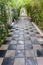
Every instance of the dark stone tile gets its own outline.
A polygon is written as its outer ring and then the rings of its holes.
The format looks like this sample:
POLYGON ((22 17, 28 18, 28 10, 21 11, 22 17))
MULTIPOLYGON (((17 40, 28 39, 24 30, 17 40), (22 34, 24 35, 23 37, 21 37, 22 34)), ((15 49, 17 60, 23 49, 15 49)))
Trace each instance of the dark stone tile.
POLYGON ((2 43, 5 44, 10 44, 10 40, 6 40, 2 43))
POLYGON ((33 46, 30 44, 25 44, 25 49, 33 49, 33 46))
POLYGON ((43 49, 43 44, 41 44, 41 48, 43 49))
POLYGON ((2 65, 13 65, 14 61, 14 58, 7 57, 5 58, 4 59, 2 63, 2 65))
POLYGON ((33 32, 33 30, 30 30, 30 32, 33 32))
POLYGON ((7 37, 12 37, 12 34, 8 34, 7 37))
POLYGON ((30 37, 35 37, 37 35, 35 34, 30 34, 30 37))
POLYGON ((18 35, 20 33, 18 32, 14 32, 14 35, 18 35))
POLYGON ((29 32, 26 32, 26 34, 29 34, 29 32))
POLYGON ((15 27, 11 28, 14 29, 15 29, 15 27))
POLYGON ((43 50, 39 51, 41 50, 37 50, 37 56, 39 57, 43 57, 43 50))
POLYGON ((36 40, 31 40, 32 44, 38 44, 40 43, 36 40))
POLYGON ((43 44, 40 45, 43 46, 43 44))
POLYGON ((15 30, 19 30, 17 27, 15 30))
POLYGON ((35 32, 37 34, 41 34, 39 32, 35 32))
POLYGON ((16 55, 16 57, 21 57, 19 58, 24 57, 24 50, 17 50, 16 55))
POLYGON ((10 32, 14 32, 14 30, 10 30, 10 32))
POLYGON ((6 53, 6 50, 0 50, 0 57, 4 57, 6 53))
POLYGON ((13 37, 12 40, 18 40, 18 37, 13 37))
POLYGON ((37 50, 37 56, 41 56, 41 51, 37 50))
POLYGON ((32 27, 29 27, 29 29, 32 29, 32 27))
POLYGON ((43 38, 43 36, 39 37, 42 38, 43 38))
POLYGON ((37 61, 32 57, 28 57, 26 60, 26 65, 37 65, 37 61))
POLYGON ((29 37, 27 37, 23 39, 27 40, 31 40, 31 38, 29 37))
POLYGON ((8 50, 16 50, 16 44, 10 44, 8 50))
POLYGON ((24 30, 29 30, 27 28, 24 30))

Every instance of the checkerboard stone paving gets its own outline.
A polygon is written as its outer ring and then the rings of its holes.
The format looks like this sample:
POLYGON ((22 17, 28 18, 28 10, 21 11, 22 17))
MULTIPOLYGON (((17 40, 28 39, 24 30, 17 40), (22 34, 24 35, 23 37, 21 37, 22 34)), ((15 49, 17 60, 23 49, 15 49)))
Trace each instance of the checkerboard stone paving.
POLYGON ((38 36, 40 36, 39 32, 38 32, 34 26, 33 27, 32 23, 27 20, 23 20, 25 19, 22 20, 22 19, 18 21, 18 23, 16 23, 10 31, 10 32, 7 37, 6 40, 2 45, 1 47, 0 45, 0 65, 43 65, 43 42, 39 42, 37 39, 38 36))

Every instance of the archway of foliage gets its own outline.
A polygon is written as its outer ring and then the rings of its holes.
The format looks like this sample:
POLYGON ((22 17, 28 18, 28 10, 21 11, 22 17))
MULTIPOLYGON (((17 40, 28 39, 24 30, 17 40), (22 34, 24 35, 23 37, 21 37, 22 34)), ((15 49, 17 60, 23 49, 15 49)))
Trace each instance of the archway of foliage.
POLYGON ((0 45, 2 41, 3 43, 3 38, 5 40, 6 37, 8 33, 8 28, 10 23, 11 25, 12 21, 14 21, 15 18, 17 20, 18 19, 20 15, 20 11, 22 7, 26 7, 25 8, 27 12, 27 16, 30 16, 32 18, 32 22, 33 20, 36 24, 37 22, 37 26, 38 24, 40 28, 41 27, 42 30, 43 28, 43 0, 0 0, 0 45))
POLYGON ((28 0, 11 0, 11 5, 13 8, 13 19, 16 19, 17 20, 20 15, 20 11, 22 7, 25 7, 23 6, 29 2, 28 0), (13 3, 13 4, 12 5, 12 3, 13 3))

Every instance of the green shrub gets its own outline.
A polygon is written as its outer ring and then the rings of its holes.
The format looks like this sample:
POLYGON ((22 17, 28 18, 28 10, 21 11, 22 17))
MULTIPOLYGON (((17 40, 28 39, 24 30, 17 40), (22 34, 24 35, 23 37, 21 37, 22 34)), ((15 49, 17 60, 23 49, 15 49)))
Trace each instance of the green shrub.
POLYGON ((3 2, 1 2, 0 5, 0 13, 1 13, 0 17, 0 21, 3 21, 1 22, 6 23, 8 18, 7 17, 6 7, 5 6, 3 2))
POLYGON ((13 16, 12 14, 13 18, 13 19, 17 20, 19 18, 20 14, 20 10, 21 8, 20 7, 16 9, 13 9, 13 16))
POLYGON ((6 26, 0 21, 0 44, 4 41, 8 33, 8 30, 6 26))

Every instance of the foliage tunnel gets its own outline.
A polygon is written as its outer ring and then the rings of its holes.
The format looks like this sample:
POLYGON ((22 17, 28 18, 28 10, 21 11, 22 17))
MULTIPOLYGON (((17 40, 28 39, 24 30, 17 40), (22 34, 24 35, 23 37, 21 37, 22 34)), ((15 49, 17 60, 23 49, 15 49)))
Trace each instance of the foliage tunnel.
POLYGON ((12 20, 13 22, 15 18, 15 20, 19 20, 18 19, 20 15, 20 11, 23 6, 26 10, 27 16, 31 17, 33 22, 35 22, 39 27, 39 28, 43 29, 43 0, 0 0, 0 44, 5 40, 9 32, 9 27, 12 25, 8 25, 12 23, 12 20))

